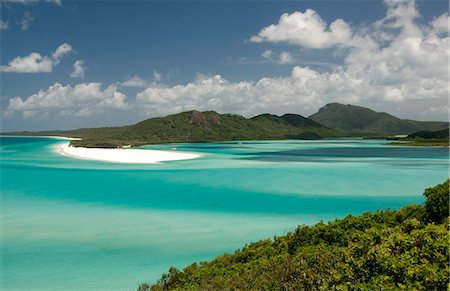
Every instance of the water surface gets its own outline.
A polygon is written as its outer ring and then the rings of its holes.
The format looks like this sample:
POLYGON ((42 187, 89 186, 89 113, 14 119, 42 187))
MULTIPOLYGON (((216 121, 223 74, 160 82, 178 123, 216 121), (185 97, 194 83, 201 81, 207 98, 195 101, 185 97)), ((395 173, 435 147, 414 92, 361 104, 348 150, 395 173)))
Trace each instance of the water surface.
POLYGON ((186 151, 201 154, 202 158, 151 165, 118 164, 74 159, 55 153, 54 147, 64 141, 47 138, 1 137, 0 141, 1 159, 1 290, 134 290, 139 283, 154 281, 172 265, 180 268, 194 261, 210 259, 225 252, 232 251, 252 241, 284 234, 300 224, 310 224, 342 217, 350 213, 357 215, 365 211, 390 208, 397 209, 407 204, 423 202, 422 192, 424 188, 440 183, 448 178, 449 150, 441 148, 384 146, 385 141, 348 139, 313 141, 282 141, 232 142, 201 144, 175 144, 145 147, 150 149, 186 151))

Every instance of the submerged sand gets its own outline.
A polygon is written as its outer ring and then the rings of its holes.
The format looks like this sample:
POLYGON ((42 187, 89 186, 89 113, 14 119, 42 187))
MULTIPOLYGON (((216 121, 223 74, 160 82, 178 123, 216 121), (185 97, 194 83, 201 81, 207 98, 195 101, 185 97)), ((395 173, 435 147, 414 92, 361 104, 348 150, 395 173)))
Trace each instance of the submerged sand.
POLYGON ((124 148, 118 149, 88 148, 70 146, 68 142, 57 146, 56 151, 61 154, 76 158, 83 159, 119 163, 146 164, 153 164, 168 161, 184 160, 197 158, 201 155, 191 153, 168 151, 124 148))

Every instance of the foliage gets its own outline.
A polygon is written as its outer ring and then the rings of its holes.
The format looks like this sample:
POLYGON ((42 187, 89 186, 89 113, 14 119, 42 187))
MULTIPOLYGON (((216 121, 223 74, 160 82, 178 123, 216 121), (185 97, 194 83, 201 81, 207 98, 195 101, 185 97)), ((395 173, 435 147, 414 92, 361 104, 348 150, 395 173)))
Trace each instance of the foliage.
POLYGON ((405 138, 396 139, 402 142, 392 142, 387 144, 389 145, 412 146, 432 146, 449 147, 449 128, 436 131, 421 131, 413 133, 409 135, 405 138))
POLYGON ((337 103, 330 103, 323 107, 316 113, 308 118, 328 127, 350 133, 365 134, 370 133, 374 135, 381 134, 407 134, 419 131, 439 130, 448 127, 448 122, 426 122, 402 119, 393 116, 386 113, 376 112, 370 109, 362 107, 350 105, 345 105, 337 103))
POLYGON ((273 140, 293 138, 300 139, 307 139, 339 136, 336 132, 302 116, 294 114, 285 115, 281 117, 268 114, 259 115, 249 119, 242 116, 231 114, 220 114, 213 111, 201 112, 195 110, 158 118, 151 118, 130 126, 105 128, 82 129, 70 131, 50 131, 35 133, 26 132, 16 133, 23 135, 54 135, 76 137, 82 138, 82 140, 72 141, 71 144, 75 146, 92 147, 119 147, 127 145, 137 146, 147 144, 154 144, 184 142, 203 142, 237 140, 256 140, 260 139, 273 140))
POLYGON ((425 146, 444 147, 449 147, 449 140, 447 139, 413 139, 415 140, 407 139, 399 139, 403 141, 399 142, 391 142, 387 143, 387 145, 406 146, 425 146))
POLYGON ((222 255, 211 261, 195 263, 181 270, 172 267, 155 285, 143 284, 139 287, 139 291, 150 290, 392 290, 396 289, 413 290, 447 290, 449 281, 448 248, 449 235, 447 231, 447 225, 441 219, 448 216, 448 182, 426 190, 424 195, 427 199, 425 206, 409 205, 397 211, 390 210, 367 213, 357 217, 350 215, 342 219, 327 223, 320 223, 314 226, 299 226, 294 232, 269 240, 261 240, 231 254, 222 255), (430 218, 439 224, 429 223, 430 218))
POLYGON ((147 144, 154 144, 184 142, 206 142, 238 140, 317 139, 329 137, 360 136, 374 136, 381 137, 391 134, 402 134, 416 132, 422 130, 437 130, 448 126, 447 122, 425 122, 399 119, 386 113, 379 113, 366 108, 336 103, 332 103, 323 107, 315 114, 307 118, 297 114, 285 114, 281 116, 267 114, 263 114, 250 118, 232 114, 222 114, 212 111, 200 112, 195 110, 157 118, 148 119, 133 125, 118 127, 96 128, 89 128, 64 131, 24 132, 6 133, 12 135, 30 135, 34 136, 51 135, 81 138, 81 140, 71 142, 73 146, 94 147, 120 147, 128 145, 137 146, 147 144))
POLYGON ((436 131, 424 131, 416 132, 412 134, 408 135, 408 138, 414 138, 433 139, 449 139, 449 128, 445 128, 447 129, 444 129, 436 131))
POLYGON ((435 187, 426 189, 424 195, 426 198, 425 208, 426 212, 426 218, 429 222, 433 222, 437 224, 442 223, 446 220, 449 214, 449 179, 447 181, 435 187))

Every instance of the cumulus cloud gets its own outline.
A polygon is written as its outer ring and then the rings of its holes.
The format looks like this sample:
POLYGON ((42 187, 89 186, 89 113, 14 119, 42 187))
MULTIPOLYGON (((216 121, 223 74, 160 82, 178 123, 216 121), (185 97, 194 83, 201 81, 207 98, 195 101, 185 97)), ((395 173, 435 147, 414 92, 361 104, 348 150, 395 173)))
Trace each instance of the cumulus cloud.
MULTIPOLYGON (((225 112, 236 112, 247 115, 265 112, 307 112, 312 108, 317 108, 329 102, 338 102, 375 105, 380 104, 405 104, 409 102, 438 100, 443 106, 448 102, 448 75, 447 66, 450 53, 448 43, 449 39, 447 14, 437 17, 427 25, 418 25, 415 21, 420 15, 414 2, 398 0, 386 0, 387 13, 384 18, 372 24, 364 31, 353 31, 343 20, 335 21, 328 27, 314 11, 308 10, 304 13, 283 14, 278 24, 272 25, 262 30, 252 41, 269 41, 295 44, 301 47, 320 49, 336 45, 346 45, 345 40, 350 42, 343 54, 343 63, 327 71, 318 71, 308 67, 296 66, 288 77, 262 78, 254 82, 247 81, 231 82, 218 75, 211 77, 200 76, 194 81, 185 85, 167 86, 152 86, 137 94, 137 101, 148 113, 163 114, 192 109, 213 109, 225 112), (381 31, 388 36, 382 39, 378 37, 381 31), (365 39, 369 44, 362 44, 365 39)), ((292 56, 285 54, 277 61, 292 62, 292 56)), ((266 52, 264 56, 272 58, 273 53, 266 52)))
POLYGON ((349 25, 344 20, 340 19, 334 21, 328 27, 324 20, 312 9, 308 9, 304 12, 295 12, 291 14, 285 13, 280 18, 278 24, 273 24, 263 29, 256 35, 249 39, 253 42, 285 42, 296 45, 300 45, 309 48, 326 48, 338 45, 347 45, 352 37, 352 30, 349 25))
POLYGON ((281 64, 290 64, 294 62, 294 59, 290 53, 284 51, 280 53, 278 62, 281 64))
POLYGON ((80 60, 77 60, 73 65, 73 72, 71 72, 70 77, 75 78, 83 78, 85 75, 84 61, 80 60))
POLYGON ((0 71, 3 72, 26 73, 48 73, 53 71, 53 67, 59 64, 61 58, 65 55, 73 51, 72 47, 68 44, 64 43, 57 48, 52 54, 52 57, 45 56, 41 56, 41 54, 34 52, 30 53, 30 55, 23 57, 17 57, 12 60, 6 66, 0 66, 0 71))
POLYGON ((146 87, 147 85, 147 81, 144 80, 137 75, 133 75, 135 76, 130 77, 125 81, 119 84, 125 87, 134 87, 139 88, 146 87))
POLYGON ((53 61, 46 56, 42 57, 39 53, 34 52, 29 55, 24 57, 17 57, 10 61, 7 66, 1 66, 0 68, 2 72, 28 73, 34 73, 43 72, 45 73, 52 72, 53 66, 53 61))
MULTIPOLYGON (((142 113, 148 116, 163 115, 193 109, 238 113, 248 116, 265 112, 282 113, 289 112, 312 113, 325 104, 331 102, 338 102, 365 105, 381 110, 387 110, 409 104, 416 114, 421 113, 433 120, 436 114, 445 114, 435 108, 448 107, 449 86, 447 66, 450 54, 449 45, 448 14, 442 14, 426 24, 416 24, 420 14, 414 2, 398 0, 386 0, 386 16, 362 29, 354 29, 343 20, 328 25, 313 11, 296 14, 284 14, 278 23, 262 30, 253 41, 266 41, 281 42, 318 50, 328 47, 346 47, 339 52, 343 63, 321 71, 305 66, 295 66, 288 76, 262 78, 258 80, 233 82, 219 75, 198 75, 196 79, 186 84, 166 85, 160 82, 148 82, 135 75, 120 85, 132 87, 144 87, 131 102, 112 85, 103 90, 98 83, 81 84, 74 87, 56 84, 27 98, 16 97, 10 100, 8 112, 21 111, 26 117, 37 112, 48 112, 49 108, 77 115, 86 115, 108 109, 133 109, 136 114, 142 113), (77 86, 97 88, 90 90, 80 90, 77 86), (293 34, 296 30, 306 33, 301 36, 293 34), (94 91, 83 95, 74 91, 94 91), (300 19, 297 30, 294 18, 300 19), (277 37, 274 32, 281 32, 277 37)), ((268 50, 260 56, 274 62, 280 62, 282 56, 268 50)), ((48 57, 37 55, 35 63, 53 61, 48 57)), ((285 54, 284 60, 293 60, 285 54)))
POLYGON ((113 84, 102 90, 102 83, 82 83, 74 86, 56 83, 45 90, 41 90, 34 94, 26 98, 16 97, 10 99, 5 114, 10 116, 19 111, 24 117, 28 118, 37 115, 48 115, 52 114, 68 116, 89 116, 101 113, 106 110, 123 110, 129 107, 126 96, 117 90, 117 86, 113 84))
POLYGON ((58 47, 52 54, 53 59, 56 64, 59 63, 60 59, 65 55, 69 54, 69 53, 73 52, 73 49, 71 45, 66 43, 64 43, 58 47))
POLYGON ((430 23, 431 29, 431 33, 438 34, 444 34, 449 32, 450 28, 450 19, 448 13, 445 13, 435 18, 430 23))

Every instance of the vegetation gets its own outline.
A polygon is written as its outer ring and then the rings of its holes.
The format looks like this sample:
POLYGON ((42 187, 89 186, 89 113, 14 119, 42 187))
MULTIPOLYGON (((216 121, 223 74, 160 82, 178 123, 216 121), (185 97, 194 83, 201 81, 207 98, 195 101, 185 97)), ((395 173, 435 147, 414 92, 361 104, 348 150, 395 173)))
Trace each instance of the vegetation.
POLYGON ((83 139, 70 142, 73 146, 96 147, 119 147, 128 145, 135 146, 147 144, 155 144, 181 142, 207 142, 237 140, 264 140, 287 139, 318 139, 326 137, 363 136, 382 137, 391 134, 407 134, 418 131, 441 129, 449 125, 445 122, 424 122, 399 119, 386 113, 379 113, 362 107, 332 103, 320 109, 319 112, 307 118, 297 114, 285 114, 281 116, 266 114, 259 115, 248 119, 242 116, 231 114, 220 114, 214 111, 200 112, 195 110, 158 118, 148 119, 133 125, 117 127, 81 129, 66 131, 18 132, 7 134, 40 136, 45 135, 67 136, 83 139))
POLYGON ((445 147, 449 147, 449 140, 447 139, 422 139, 410 140, 402 139, 402 141, 390 142, 386 144, 388 145, 409 146, 426 146, 445 147))
POLYGON ((308 117, 323 125, 337 130, 360 135, 366 135, 370 134, 374 136, 381 135, 388 135, 409 134, 415 132, 421 131, 440 130, 448 127, 448 122, 428 122, 400 119, 386 113, 376 112, 370 109, 362 107, 350 105, 345 105, 337 103, 330 103, 323 107, 316 113, 308 117))
POLYGON ((403 142, 392 142, 388 145, 419 146, 434 146, 449 147, 449 128, 440 130, 436 131, 422 131, 413 133, 404 138, 395 139, 403 142))
POLYGON ((66 136, 82 138, 82 140, 72 141, 72 145, 88 147, 118 147, 128 145, 136 146, 147 144, 182 142, 204 142, 234 140, 281 139, 318 139, 325 137, 338 136, 337 132, 299 115, 293 114, 286 114, 281 117, 268 114, 259 115, 249 119, 242 116, 230 114, 219 114, 213 111, 201 112, 193 110, 160 118, 152 118, 130 126, 120 127, 85 129, 70 131, 50 131, 35 133, 15 133, 22 135, 51 135, 66 136))
POLYGON ((171 267, 155 285, 141 284, 137 290, 304 290, 448 290, 449 284, 448 244, 449 240, 448 228, 449 180, 444 183, 425 190, 426 206, 410 205, 397 211, 389 210, 366 213, 358 217, 350 215, 343 219, 327 223, 320 223, 314 226, 300 226, 292 233, 269 240, 261 240, 231 254, 226 254, 208 262, 195 263, 181 270, 171 267))
POLYGON ((416 132, 407 136, 407 138, 413 138, 432 139, 449 139, 449 128, 445 128, 445 129, 434 131, 424 131, 416 132))

